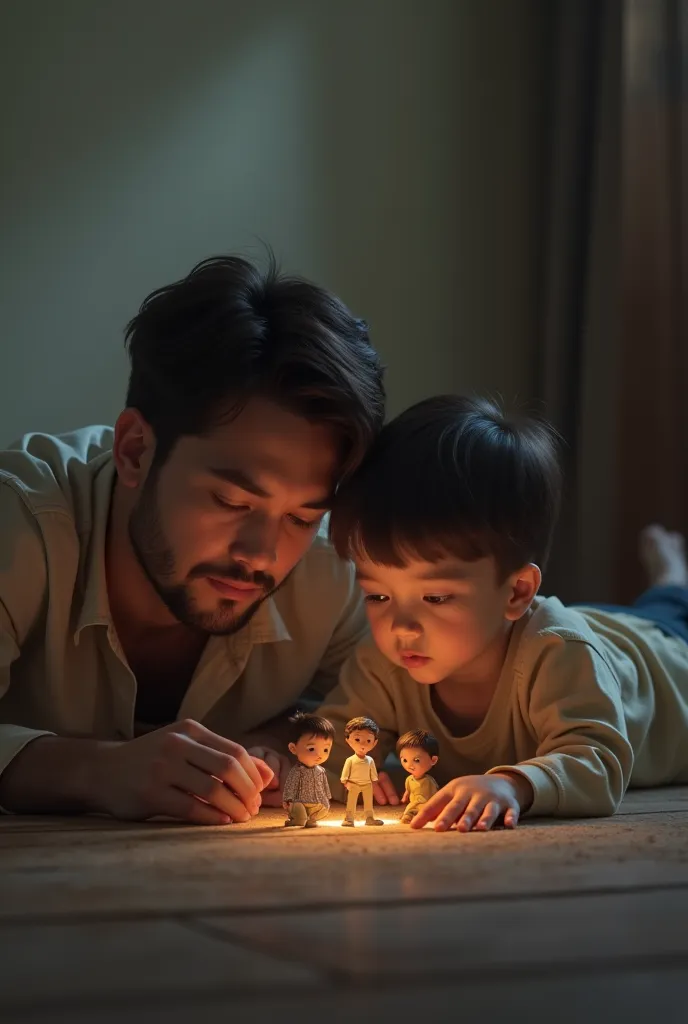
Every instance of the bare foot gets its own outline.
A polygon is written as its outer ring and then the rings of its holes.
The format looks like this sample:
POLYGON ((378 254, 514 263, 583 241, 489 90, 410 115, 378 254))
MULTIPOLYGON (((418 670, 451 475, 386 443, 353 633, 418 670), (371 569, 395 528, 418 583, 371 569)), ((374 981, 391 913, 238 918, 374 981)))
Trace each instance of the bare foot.
POLYGON ((646 572, 650 586, 688 586, 688 562, 686 558, 686 546, 684 537, 680 533, 667 531, 662 525, 650 525, 641 532, 639 540, 639 552, 641 561, 646 572))

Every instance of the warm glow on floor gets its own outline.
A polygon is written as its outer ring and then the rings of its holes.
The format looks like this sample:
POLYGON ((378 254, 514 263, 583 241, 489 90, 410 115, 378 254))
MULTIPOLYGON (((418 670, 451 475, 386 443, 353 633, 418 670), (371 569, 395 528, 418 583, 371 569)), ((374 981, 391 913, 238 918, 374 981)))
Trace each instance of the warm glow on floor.
MULTIPOLYGON (((343 824, 341 820, 326 819, 318 821, 318 827, 323 827, 321 826, 340 828, 343 824)), ((380 818, 384 825, 400 825, 400 819, 398 818, 384 819, 386 818, 380 818)), ((356 821, 354 827, 361 828, 373 829, 381 826, 366 826, 364 821, 356 821)))

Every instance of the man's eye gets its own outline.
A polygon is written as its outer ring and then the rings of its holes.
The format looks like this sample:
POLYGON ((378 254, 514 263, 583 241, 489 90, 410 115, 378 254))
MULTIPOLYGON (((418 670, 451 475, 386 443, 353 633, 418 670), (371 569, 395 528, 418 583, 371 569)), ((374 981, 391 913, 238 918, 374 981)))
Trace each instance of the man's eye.
POLYGON ((308 530, 313 529, 319 525, 321 520, 317 519, 312 521, 304 520, 290 513, 287 518, 296 526, 301 529, 308 530))
POLYGON ((377 594, 366 594, 364 599, 366 603, 378 603, 380 604, 385 602, 389 599, 385 595, 377 594))
POLYGON ((216 505, 224 510, 228 510, 237 512, 240 511, 247 511, 250 507, 243 503, 234 503, 227 500, 213 492, 211 496, 213 501, 216 505))
POLYGON ((428 603, 438 605, 440 605, 448 602, 452 600, 452 595, 425 595, 424 600, 428 603))

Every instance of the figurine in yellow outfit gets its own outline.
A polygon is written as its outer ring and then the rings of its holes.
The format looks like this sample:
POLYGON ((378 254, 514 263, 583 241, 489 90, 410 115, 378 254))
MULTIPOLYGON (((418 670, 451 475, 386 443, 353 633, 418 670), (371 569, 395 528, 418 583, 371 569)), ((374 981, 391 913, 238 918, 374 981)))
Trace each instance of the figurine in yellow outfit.
POLYGON ((439 744, 434 736, 423 730, 408 731, 398 739, 396 748, 401 764, 409 774, 406 779, 402 802, 408 804, 401 819, 402 823, 409 824, 417 813, 421 805, 437 792, 438 784, 428 772, 438 761, 439 744))

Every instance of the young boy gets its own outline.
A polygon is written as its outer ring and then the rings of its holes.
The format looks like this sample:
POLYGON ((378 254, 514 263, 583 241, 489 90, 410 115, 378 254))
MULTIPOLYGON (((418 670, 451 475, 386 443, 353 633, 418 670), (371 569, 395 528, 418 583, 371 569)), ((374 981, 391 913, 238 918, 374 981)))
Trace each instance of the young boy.
POLYGON ((408 804, 401 819, 402 823, 409 824, 417 814, 422 804, 426 803, 438 790, 438 786, 434 778, 429 773, 431 769, 438 761, 439 746, 435 737, 423 729, 406 732, 398 741, 396 749, 402 767, 409 773, 406 778, 402 802, 408 804))
POLYGON ((346 810, 342 825, 353 827, 358 799, 362 797, 365 816, 365 825, 370 826, 383 825, 383 821, 375 818, 373 800, 373 783, 378 780, 377 768, 370 754, 378 742, 379 728, 375 721, 363 715, 354 718, 347 722, 344 729, 344 740, 354 752, 344 763, 342 770, 340 781, 347 791, 346 810))
POLYGON ((285 782, 283 793, 283 807, 289 814, 284 827, 316 827, 318 820, 326 816, 329 810, 331 795, 326 771, 322 766, 329 756, 335 734, 332 724, 325 718, 311 714, 297 713, 289 720, 293 728, 292 740, 287 747, 299 762, 293 766, 285 782))
MULTIPOLYGON (((330 532, 340 555, 354 557, 374 640, 364 642, 344 666, 339 683, 321 711, 339 729, 352 715, 371 714, 380 726, 378 762, 382 763, 397 737, 411 729, 426 729, 438 738, 440 758, 436 773, 443 788, 421 807, 411 826, 418 829, 434 819, 436 829, 489 830, 498 820, 513 828, 521 815, 591 816, 613 814, 629 785, 641 787, 688 781, 688 571, 682 539, 656 526, 644 532, 641 553, 653 588, 628 609, 566 607, 556 598, 537 597, 559 505, 560 477, 553 431, 538 421, 508 419, 489 401, 444 396, 419 403, 385 427, 359 471, 339 490, 330 532)), ((344 756, 337 743, 332 756, 333 771, 344 756)))

